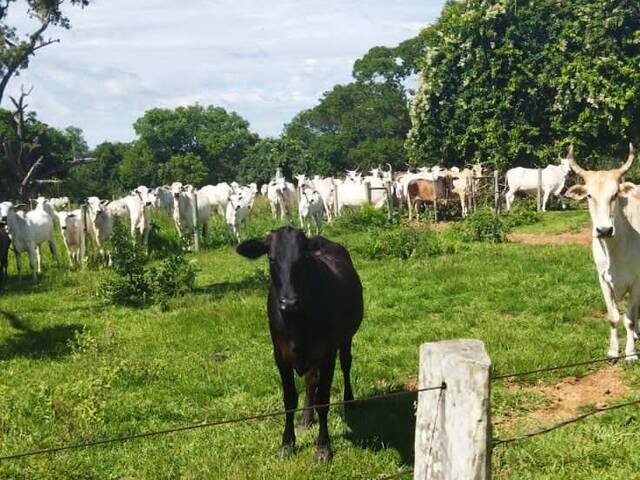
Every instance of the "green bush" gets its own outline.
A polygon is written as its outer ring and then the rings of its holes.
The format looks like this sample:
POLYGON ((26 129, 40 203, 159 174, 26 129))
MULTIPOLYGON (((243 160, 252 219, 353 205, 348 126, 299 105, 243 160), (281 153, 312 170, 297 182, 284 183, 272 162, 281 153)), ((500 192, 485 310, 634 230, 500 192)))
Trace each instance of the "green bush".
POLYGON ((340 230, 355 231, 364 231, 373 228, 385 228, 397 225, 400 221, 396 211, 390 218, 387 211, 375 209, 371 204, 366 204, 361 207, 356 209, 344 209, 342 214, 333 221, 332 228, 340 230))
POLYGON ((542 212, 538 212, 534 201, 515 206, 504 216, 505 221, 510 228, 538 223, 542 218, 542 212))
POLYGON ((364 257, 369 259, 398 258, 402 259, 432 257, 447 254, 455 253, 460 247, 454 240, 438 232, 419 232, 407 227, 398 227, 387 230, 372 230, 368 241, 361 245, 355 247, 355 251, 364 257))
POLYGON ((169 253, 158 265, 150 268, 146 267, 147 258, 141 245, 137 243, 132 242, 125 228, 120 222, 116 221, 110 242, 113 269, 101 283, 98 288, 98 295, 104 303, 141 307, 153 304, 160 304, 164 306, 169 298, 180 296, 194 289, 196 271, 195 266, 184 258, 184 252, 188 246, 183 242, 179 243, 174 251, 169 253))
POLYGON ((500 243, 505 241, 508 234, 512 227, 505 216, 496 215, 492 209, 488 208, 484 208, 472 213, 463 220, 454 225, 454 231, 461 240, 465 242, 485 242, 500 243))

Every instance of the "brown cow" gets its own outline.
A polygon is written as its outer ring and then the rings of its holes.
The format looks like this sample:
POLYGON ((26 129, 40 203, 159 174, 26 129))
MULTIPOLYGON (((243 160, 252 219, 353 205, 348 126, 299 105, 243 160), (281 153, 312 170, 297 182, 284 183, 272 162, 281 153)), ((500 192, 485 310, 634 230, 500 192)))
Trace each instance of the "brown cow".
POLYGON ((408 184, 407 191, 407 200, 409 212, 409 219, 412 220, 412 211, 419 203, 427 205, 433 205, 442 202, 446 203, 451 193, 452 189, 451 177, 447 176, 443 176, 433 180, 419 179, 413 180, 408 184))

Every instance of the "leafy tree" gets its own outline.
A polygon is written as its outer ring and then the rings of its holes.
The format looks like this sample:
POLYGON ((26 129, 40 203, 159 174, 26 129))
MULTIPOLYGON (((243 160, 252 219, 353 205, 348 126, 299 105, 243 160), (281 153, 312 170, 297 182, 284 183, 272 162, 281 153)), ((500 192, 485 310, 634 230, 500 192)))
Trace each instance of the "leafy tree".
POLYGON ((201 184, 208 174, 208 170, 199 156, 193 153, 186 153, 173 155, 166 164, 162 165, 160 174, 163 182, 168 184, 174 181, 179 181, 185 184, 201 184))
MULTIPOLYGON (((65 0, 26 0, 28 8, 28 16, 37 21, 37 26, 34 31, 24 36, 20 36, 16 28, 8 23, 10 7, 17 0, 1 0, 0 5, 0 102, 2 101, 5 90, 11 78, 28 67, 30 58, 38 51, 43 48, 59 41, 58 39, 46 38, 45 33, 51 27, 70 28, 70 21, 64 14, 62 10, 65 0)), ((70 0, 66 3, 83 7, 89 4, 91 0, 70 0)))
POLYGON ((426 53, 423 58, 418 91, 411 107, 412 128, 408 136, 407 146, 412 163, 434 163, 442 161, 446 165, 483 161, 502 168, 516 164, 542 166, 556 161, 559 154, 566 152, 569 143, 574 143, 586 167, 597 167, 613 156, 620 157, 628 141, 640 138, 640 74, 637 67, 640 61, 640 6, 638 2, 614 0, 528 0, 466 0, 447 3, 438 22, 428 29, 426 53))
MULTIPOLYGON (((159 171, 167 172, 172 171, 160 168, 176 155, 192 154, 198 157, 204 166, 204 170, 196 162, 188 161, 197 170, 191 173, 197 177, 204 171, 206 176, 200 180, 207 183, 214 183, 236 177, 238 165, 248 149, 257 142, 259 136, 249 131, 249 123, 236 113, 230 113, 220 107, 209 106, 205 107, 197 104, 192 106, 179 107, 174 110, 156 108, 148 111, 134 123, 134 128, 139 137, 130 153, 125 159, 121 168, 122 181, 126 185, 133 186, 141 181, 151 184, 158 183, 163 175, 159 171)), ((181 168, 187 167, 182 156, 181 168)))
POLYGON ((350 167, 359 167, 366 169, 379 164, 389 163, 397 167, 403 165, 406 159, 404 151, 401 147, 410 125, 404 89, 396 83, 369 83, 356 82, 346 85, 339 85, 325 94, 318 105, 297 115, 290 124, 286 125, 284 138, 302 143, 310 155, 325 171, 338 172, 350 167))

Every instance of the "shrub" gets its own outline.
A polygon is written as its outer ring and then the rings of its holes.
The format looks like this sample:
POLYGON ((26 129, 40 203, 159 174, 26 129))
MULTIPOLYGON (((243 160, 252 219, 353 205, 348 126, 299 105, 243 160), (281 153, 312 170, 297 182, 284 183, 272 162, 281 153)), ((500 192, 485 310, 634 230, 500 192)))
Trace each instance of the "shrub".
POLYGON ((167 299, 185 294, 193 289, 195 281, 196 270, 193 264, 187 261, 184 255, 187 245, 183 242, 179 243, 176 249, 172 252, 156 266, 149 268, 145 266, 147 258, 141 245, 133 243, 121 223, 116 221, 111 241, 111 250, 113 271, 103 280, 98 289, 98 295, 104 303, 126 305, 139 307, 157 303, 166 306, 167 299))
POLYGON ((419 232, 406 227, 401 227, 387 230, 372 231, 368 241, 355 248, 356 252, 369 259, 395 258, 405 259, 414 258, 431 257, 454 253, 460 248, 453 240, 437 232, 419 232))
POLYGON ((351 231, 364 231, 371 228, 384 228, 393 226, 398 224, 399 218, 396 211, 390 218, 387 211, 375 209, 371 204, 366 204, 361 207, 356 209, 344 209, 342 215, 335 219, 332 225, 333 228, 351 231))
POLYGON ((537 211, 535 203, 531 202, 513 207, 509 212, 505 214, 505 221, 510 228, 514 228, 520 226, 535 224, 542 219, 542 212, 537 211))
POLYGON ((484 208, 472 213, 454 226, 454 231, 462 241, 469 242, 487 242, 500 243, 506 241, 507 235, 511 229, 511 226, 505 217, 494 213, 492 209, 488 208, 484 208))

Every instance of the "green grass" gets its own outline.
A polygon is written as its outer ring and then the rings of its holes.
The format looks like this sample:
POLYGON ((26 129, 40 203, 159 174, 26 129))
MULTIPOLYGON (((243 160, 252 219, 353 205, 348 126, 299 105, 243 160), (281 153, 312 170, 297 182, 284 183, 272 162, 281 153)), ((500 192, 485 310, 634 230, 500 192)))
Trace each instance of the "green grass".
POLYGON ((541 221, 530 225, 519 226, 514 229, 514 233, 541 234, 546 234, 551 235, 569 232, 574 233, 580 232, 591 225, 588 209, 578 209, 577 210, 557 211, 543 212, 541 221))
MULTIPOLYGON (((272 410, 282 409, 280 381, 273 360, 266 316, 266 260, 249 261, 237 256, 228 245, 194 254, 200 269, 195 293, 170 301, 170 311, 103 306, 95 294, 104 270, 65 271, 50 267, 37 285, 12 280, 0 299, 0 455, 272 410)), ((354 340, 353 385, 357 398, 403 389, 417 375, 418 347, 422 342, 453 338, 479 338, 486 343, 496 372, 511 372, 602 356, 607 348, 608 328, 605 321, 584 320, 595 314, 603 317, 603 306, 588 248, 576 246, 544 246, 472 244, 462 252, 430 258, 369 260, 353 255, 365 289, 365 319, 354 340)), ((276 459, 284 420, 274 418, 0 463, 0 478, 167 478, 291 478, 375 478, 412 466, 414 395, 364 404, 352 413, 334 407, 329 414, 335 457, 331 465, 313 464, 317 427, 298 434, 298 452, 284 462, 276 459)), ((633 478, 640 467, 636 451, 639 446, 638 410, 632 408, 593 418, 543 437, 496 449, 493 460, 494 478, 633 478)), ((511 393, 499 381, 493 385, 492 413, 496 416, 520 417, 539 399, 511 393)), ((329 229, 332 237, 352 248, 376 233, 341 228, 329 229)), ((526 380, 552 382, 566 375, 587 373, 587 367, 545 374, 526 380)), ((260 234, 274 224, 260 210, 249 233, 260 234)), ((342 377, 337 369, 332 392, 333 402, 341 399, 342 377)), ((627 369, 627 382, 637 391, 640 376, 635 369, 627 369)), ((566 220, 559 218, 548 222, 552 229, 566 220)), ((496 437, 519 433, 498 429, 496 437)))

